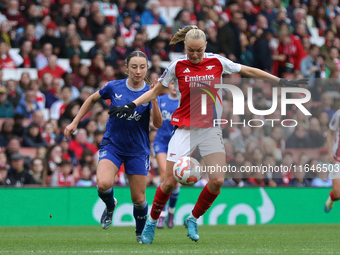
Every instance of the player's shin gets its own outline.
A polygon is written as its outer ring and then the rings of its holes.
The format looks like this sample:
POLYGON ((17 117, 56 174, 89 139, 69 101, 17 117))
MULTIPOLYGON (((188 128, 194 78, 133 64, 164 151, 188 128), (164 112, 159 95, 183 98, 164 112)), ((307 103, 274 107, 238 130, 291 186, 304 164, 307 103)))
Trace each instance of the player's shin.
POLYGON ((205 213, 210 207, 219 194, 221 192, 215 193, 211 192, 208 188, 208 184, 207 184, 202 191, 198 199, 192 212, 193 217, 194 217, 197 219, 205 213))
POLYGON ((147 219, 148 207, 147 201, 146 200, 140 205, 134 204, 133 214, 136 222, 136 234, 141 234, 145 225, 146 219, 147 219))
POLYGON ((168 208, 169 213, 174 213, 175 208, 177 201, 180 189, 179 185, 177 188, 175 188, 171 194, 169 201, 169 210, 168 208))
POLYGON ((332 189, 330 192, 330 195, 329 195, 332 201, 336 201, 340 199, 340 198, 339 198, 335 196, 334 197, 334 192, 332 189))
POLYGON ((114 194, 113 188, 111 186, 111 188, 105 191, 100 191, 97 187, 98 193, 98 195, 106 205, 109 212, 113 211, 115 207, 114 194))
POLYGON ((170 197, 170 194, 166 194, 161 190, 161 186, 159 186, 156 191, 150 215, 151 216, 150 221, 157 221, 163 209, 170 197))

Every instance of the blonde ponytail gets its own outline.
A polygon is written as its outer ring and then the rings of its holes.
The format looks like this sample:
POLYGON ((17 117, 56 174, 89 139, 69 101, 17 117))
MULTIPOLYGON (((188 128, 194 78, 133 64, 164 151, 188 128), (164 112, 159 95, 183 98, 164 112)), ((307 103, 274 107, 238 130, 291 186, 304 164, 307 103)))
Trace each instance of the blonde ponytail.
POLYGON ((170 42, 170 45, 176 44, 178 42, 189 39, 198 39, 203 38, 205 42, 206 40, 206 38, 205 33, 196 26, 195 25, 191 25, 179 30, 173 37, 170 42))

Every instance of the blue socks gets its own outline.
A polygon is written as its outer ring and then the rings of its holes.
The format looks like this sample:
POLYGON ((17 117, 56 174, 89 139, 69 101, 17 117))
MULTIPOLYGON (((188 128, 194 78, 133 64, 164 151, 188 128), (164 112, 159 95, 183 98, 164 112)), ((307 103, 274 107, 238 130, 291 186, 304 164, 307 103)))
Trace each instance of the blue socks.
POLYGON ((98 195, 106 205, 109 212, 111 212, 113 211, 115 207, 114 196, 113 197, 114 193, 112 186, 109 190, 105 191, 100 191, 97 187, 98 193, 98 195))
POLYGON ((171 194, 169 201, 169 209, 171 208, 175 208, 179 193, 180 189, 179 185, 177 188, 175 188, 171 194))
POLYGON ((140 205, 134 204, 133 214, 136 222, 136 231, 135 229, 136 234, 141 234, 144 228, 147 217, 148 209, 148 205, 146 200, 140 205))

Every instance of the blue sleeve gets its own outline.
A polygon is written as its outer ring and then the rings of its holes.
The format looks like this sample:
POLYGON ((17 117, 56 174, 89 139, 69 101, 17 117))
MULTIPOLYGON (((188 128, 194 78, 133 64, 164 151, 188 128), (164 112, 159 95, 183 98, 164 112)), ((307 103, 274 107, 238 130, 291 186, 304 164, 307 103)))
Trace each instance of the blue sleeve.
POLYGON ((114 81, 110 81, 99 90, 100 95, 102 99, 106 100, 107 99, 111 99, 111 95, 113 94, 113 87, 115 82, 114 81))
POLYGON ((24 111, 24 107, 20 104, 16 107, 16 113, 22 114, 26 116, 26 111, 24 111))
POLYGON ((167 25, 165 20, 164 20, 161 16, 159 20, 161 24, 162 25, 167 25))

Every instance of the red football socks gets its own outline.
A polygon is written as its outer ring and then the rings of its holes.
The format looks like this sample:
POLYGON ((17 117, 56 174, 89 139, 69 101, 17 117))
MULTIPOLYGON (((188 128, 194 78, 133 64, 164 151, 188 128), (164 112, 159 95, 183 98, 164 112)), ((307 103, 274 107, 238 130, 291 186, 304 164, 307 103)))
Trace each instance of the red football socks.
POLYGON ((163 209, 170 197, 171 193, 170 194, 166 194, 161 190, 160 186, 159 186, 156 191, 150 215, 152 219, 157 220, 158 220, 159 217, 163 209))
POLYGON ((330 193, 330 197, 332 201, 336 201, 340 199, 335 199, 333 194, 333 190, 331 190, 330 193))
POLYGON ((216 198, 219 194, 220 193, 214 193, 210 192, 207 186, 207 184, 202 191, 200 195, 192 212, 192 215, 197 219, 205 213, 210 207, 216 198))

